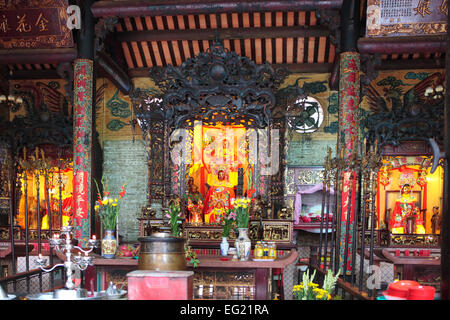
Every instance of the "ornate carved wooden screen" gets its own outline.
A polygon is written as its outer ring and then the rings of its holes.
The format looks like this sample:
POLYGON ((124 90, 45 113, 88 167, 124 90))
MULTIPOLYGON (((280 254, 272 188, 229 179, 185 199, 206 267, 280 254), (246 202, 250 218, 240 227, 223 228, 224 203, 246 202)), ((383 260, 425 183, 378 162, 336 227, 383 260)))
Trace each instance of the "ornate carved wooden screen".
MULTIPOLYGON (((209 123, 235 124, 244 121, 249 127, 260 128, 267 128, 272 121, 270 110, 275 106, 275 97, 274 93, 287 73, 282 70, 274 70, 269 64, 257 65, 246 57, 242 57, 225 49, 221 43, 215 42, 208 50, 187 61, 180 67, 152 68, 149 75, 160 89, 159 93, 149 90, 136 89, 132 95, 137 119, 151 148, 162 148, 165 159, 169 157, 167 145, 162 147, 168 140, 168 134, 173 130, 179 128, 188 128, 191 121, 198 120, 209 123), (166 124, 163 128, 157 129, 153 124, 155 119, 166 124), (153 134, 160 134, 163 141, 153 140, 153 134), (152 137, 148 136, 153 131, 152 137)), ((169 190, 163 191, 165 186, 155 187, 164 181, 168 182, 169 171, 166 167, 167 161, 163 161, 164 168, 155 167, 148 170, 160 170, 165 176, 152 177, 153 173, 149 175, 150 182, 155 188, 150 192, 152 197, 163 194, 167 194, 169 190)), ((151 159, 152 166, 157 165, 158 160, 151 159)), ((153 152, 148 156, 162 157, 153 152)))
MULTIPOLYGON (((292 216, 287 216, 285 211, 281 210, 284 206, 285 147, 285 119, 283 102, 278 102, 275 93, 287 74, 283 68, 275 70, 267 63, 258 65, 246 57, 242 57, 225 49, 221 43, 215 42, 208 50, 187 61, 180 67, 152 68, 149 75, 158 88, 136 89, 131 95, 137 120, 141 128, 148 147, 148 202, 139 221, 151 218, 153 226, 158 225, 159 218, 152 209, 158 209, 153 204, 160 203, 164 208, 171 194, 178 194, 184 201, 188 166, 183 165, 179 166, 172 163, 171 151, 180 141, 178 135, 172 137, 175 130, 184 129, 192 133, 194 129, 194 122, 198 121, 207 126, 226 126, 243 125, 248 135, 256 132, 258 150, 251 155, 254 166, 253 175, 247 181, 251 181, 255 192, 252 197, 260 195, 264 204, 263 221, 256 220, 251 222, 250 235, 255 241, 262 232, 267 239, 288 243, 292 241, 292 216), (277 106, 278 110, 275 119, 271 116, 277 106), (272 170, 273 162, 277 162, 275 171, 272 170), (285 221, 272 221, 280 218, 285 221), (260 138, 264 137, 262 144, 260 138)), ((194 225, 185 234, 190 239, 219 241, 221 231, 219 227, 208 225, 197 230, 194 225)), ((246 195, 242 188, 243 170, 239 168, 236 191, 237 195, 246 195)), ((192 135, 183 138, 193 147, 192 135)))
POLYGON ((164 205, 166 200, 170 195, 169 182, 168 180, 169 176, 167 171, 168 167, 166 164, 168 160, 168 130, 167 123, 162 113, 161 100, 154 91, 137 89, 131 95, 137 119, 142 130, 144 141, 145 139, 147 150, 148 184, 147 197, 147 208, 142 208, 145 210, 150 210, 150 204, 153 203, 164 205))

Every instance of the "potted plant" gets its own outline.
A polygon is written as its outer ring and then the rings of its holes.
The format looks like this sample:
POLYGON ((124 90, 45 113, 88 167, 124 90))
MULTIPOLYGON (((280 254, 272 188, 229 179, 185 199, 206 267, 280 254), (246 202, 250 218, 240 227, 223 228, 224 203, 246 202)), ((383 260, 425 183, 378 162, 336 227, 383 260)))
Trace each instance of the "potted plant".
POLYGON ((333 289, 334 289, 340 273, 340 269, 335 277, 330 269, 329 269, 327 274, 325 275, 322 288, 319 288, 318 284, 313 282, 315 275, 316 269, 310 278, 309 273, 309 268, 303 275, 302 282, 298 285, 293 286, 293 298, 296 300, 330 300, 333 298, 332 293, 333 289))
POLYGON ((98 192, 98 198, 97 203, 94 208, 98 213, 105 235, 103 236, 101 250, 103 258, 114 258, 117 248, 117 240, 114 234, 116 228, 119 211, 122 200, 126 193, 126 184, 123 185, 120 193, 119 194, 119 198, 114 197, 110 197, 111 194, 103 177, 102 177, 101 181, 103 188, 103 195, 101 195, 97 182, 94 179, 98 192))
POLYGON ((180 216, 181 218, 181 212, 180 205, 178 201, 172 200, 169 204, 169 208, 167 211, 166 216, 169 220, 169 223, 172 231, 172 235, 177 238, 180 234, 179 221, 180 216))

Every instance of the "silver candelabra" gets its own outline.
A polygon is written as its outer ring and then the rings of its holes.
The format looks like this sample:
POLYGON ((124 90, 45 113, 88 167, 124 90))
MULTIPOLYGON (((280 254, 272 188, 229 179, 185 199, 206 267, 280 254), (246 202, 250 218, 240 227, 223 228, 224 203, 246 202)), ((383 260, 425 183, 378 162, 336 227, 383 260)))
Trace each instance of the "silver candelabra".
POLYGON ((93 265, 92 260, 94 259, 89 255, 93 250, 93 249, 98 247, 99 242, 94 236, 88 240, 88 244, 89 250, 85 250, 78 246, 74 246, 72 243, 73 226, 63 226, 61 230, 61 235, 65 235, 65 239, 56 234, 49 240, 50 246, 56 250, 65 254, 66 258, 65 262, 62 264, 58 264, 49 269, 44 268, 47 264, 47 259, 42 258, 41 253, 35 262, 39 265, 40 269, 46 272, 50 272, 59 267, 64 266, 66 273, 66 279, 65 288, 69 290, 74 290, 75 286, 73 279, 74 268, 76 267, 83 272, 89 265, 93 265), (72 249, 77 249, 80 251, 78 255, 72 256, 72 249), (84 256, 80 253, 84 253, 84 256))

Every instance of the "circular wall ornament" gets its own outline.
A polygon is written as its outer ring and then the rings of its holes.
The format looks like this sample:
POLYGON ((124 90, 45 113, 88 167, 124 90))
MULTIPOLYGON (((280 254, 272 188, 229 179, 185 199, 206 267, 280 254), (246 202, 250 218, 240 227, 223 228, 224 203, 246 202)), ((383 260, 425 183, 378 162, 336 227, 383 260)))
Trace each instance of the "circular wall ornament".
POLYGON ((287 107, 287 120, 289 127, 299 133, 311 133, 317 131, 321 125, 323 121, 324 116, 322 107, 318 100, 314 98, 309 96, 303 97, 300 96, 292 105, 287 107))

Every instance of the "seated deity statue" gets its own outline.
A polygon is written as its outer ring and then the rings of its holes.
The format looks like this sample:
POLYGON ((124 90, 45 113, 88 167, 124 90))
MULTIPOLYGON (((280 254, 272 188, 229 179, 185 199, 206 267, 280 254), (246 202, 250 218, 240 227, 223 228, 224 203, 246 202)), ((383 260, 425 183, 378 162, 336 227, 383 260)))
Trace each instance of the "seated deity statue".
POLYGON ((435 206, 433 208, 433 214, 431 220, 432 233, 435 234, 439 233, 437 232, 439 231, 440 233, 441 223, 441 219, 439 213, 439 207, 435 206))
POLYGON ((211 186, 206 195, 205 200, 204 215, 204 219, 205 223, 212 223, 217 222, 220 218, 231 206, 231 199, 235 198, 234 190, 234 186, 229 182, 225 178, 225 170, 219 170, 217 174, 217 178, 211 186))
POLYGON ((391 232, 397 234, 402 234, 406 233, 406 222, 407 218, 415 216, 415 209, 417 200, 411 193, 411 186, 408 184, 404 184, 401 189, 400 193, 402 194, 397 199, 394 208, 390 223, 391 228, 391 232))

